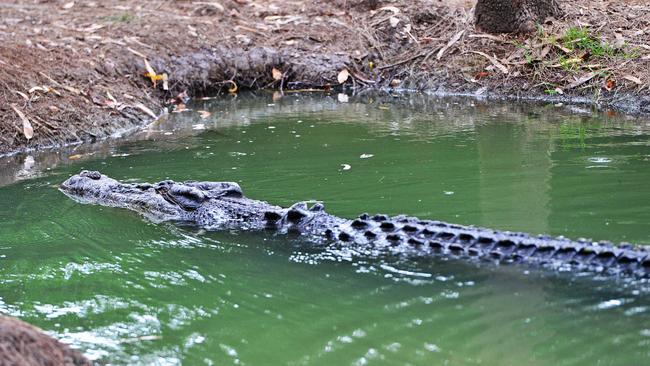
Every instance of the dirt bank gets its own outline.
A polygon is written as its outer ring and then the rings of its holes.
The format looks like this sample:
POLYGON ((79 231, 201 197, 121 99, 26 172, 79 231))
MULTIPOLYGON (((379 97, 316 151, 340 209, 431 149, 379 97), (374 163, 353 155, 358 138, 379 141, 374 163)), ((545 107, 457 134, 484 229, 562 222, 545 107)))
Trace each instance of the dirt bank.
POLYGON ((332 2, 232 0, 206 1, 51 1, 3 2, 0 6, 0 153, 101 139, 140 127, 160 113, 167 104, 178 103, 180 93, 196 94, 250 88, 300 89, 313 88, 359 88, 390 87, 428 90, 436 93, 469 94, 491 97, 546 98, 558 101, 579 100, 634 113, 650 113, 650 7, 643 0, 613 1, 562 1, 566 14, 563 19, 549 19, 533 33, 523 36, 496 36, 479 33, 472 24, 473 1, 453 0, 410 1, 338 0, 332 2))
POLYGON ((93 364, 78 351, 70 348, 70 347, 47 335, 41 330, 20 320, 6 316, 0 314, 0 364, 5 365, 50 365, 73 366, 89 366, 93 364))

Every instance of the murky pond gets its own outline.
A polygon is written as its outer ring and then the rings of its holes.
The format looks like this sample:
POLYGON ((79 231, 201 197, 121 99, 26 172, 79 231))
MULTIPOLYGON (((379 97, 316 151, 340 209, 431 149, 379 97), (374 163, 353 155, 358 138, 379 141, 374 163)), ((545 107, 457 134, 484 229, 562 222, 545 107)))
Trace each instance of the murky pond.
POLYGON ((83 168, 99 170, 120 180, 153 181, 164 179, 238 181, 248 196, 284 205, 307 199, 323 200, 329 212, 349 218, 362 212, 402 214, 509 230, 650 244, 650 125, 647 121, 592 113, 579 108, 483 103, 470 100, 436 100, 424 97, 359 97, 340 104, 335 97, 289 95, 278 101, 265 94, 255 99, 242 98, 196 102, 191 111, 171 115, 145 129, 129 143, 108 143, 36 155, 0 159, 0 311, 31 322, 107 364, 285 365, 638 365, 650 363, 650 285, 647 281, 552 272, 518 266, 468 263, 460 260, 369 257, 345 250, 326 251, 294 238, 276 237, 268 233, 206 232, 194 228, 149 223, 130 211, 77 204, 57 191, 56 185, 83 168))

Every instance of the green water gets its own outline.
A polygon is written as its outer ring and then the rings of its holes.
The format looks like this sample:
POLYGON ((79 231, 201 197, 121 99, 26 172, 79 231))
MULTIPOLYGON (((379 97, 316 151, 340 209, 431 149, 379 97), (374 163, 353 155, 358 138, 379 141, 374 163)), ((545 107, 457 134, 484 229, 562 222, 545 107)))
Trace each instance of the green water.
POLYGON ((349 217, 364 212, 400 213, 501 229, 650 244, 650 124, 642 120, 591 114, 575 108, 484 103, 465 100, 433 100, 419 96, 398 98, 360 97, 342 105, 333 98, 290 96, 274 101, 267 95, 257 99, 242 98, 199 103, 193 109, 209 109, 213 115, 204 120, 192 112, 171 115, 124 144, 108 143, 45 154, 7 158, 1 162, 0 213, 0 311, 31 322, 107 364, 177 365, 642 365, 650 362, 650 285, 645 281, 557 273, 517 266, 467 263, 459 260, 376 257, 347 250, 324 250, 293 238, 275 237, 267 233, 206 232, 193 228, 148 223, 131 211, 76 204, 57 191, 55 186, 82 168, 99 170, 120 180, 153 182, 164 178, 238 181, 248 196, 285 205, 303 199, 322 199, 330 212, 349 217))

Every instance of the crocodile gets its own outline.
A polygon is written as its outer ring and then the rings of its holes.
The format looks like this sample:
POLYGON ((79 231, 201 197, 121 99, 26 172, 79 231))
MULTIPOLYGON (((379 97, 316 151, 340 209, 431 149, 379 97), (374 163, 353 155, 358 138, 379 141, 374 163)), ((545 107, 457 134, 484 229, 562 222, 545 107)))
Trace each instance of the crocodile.
POLYGON ((370 247, 417 257, 446 256, 508 263, 512 262, 543 266, 566 271, 576 270, 645 278, 650 277, 650 246, 623 243, 618 245, 606 241, 597 242, 585 239, 571 240, 564 237, 534 236, 524 233, 493 230, 471 226, 466 226, 431 220, 423 220, 405 215, 391 216, 380 214, 370 215, 366 213, 352 219, 341 218, 327 213, 322 202, 307 201, 296 203, 286 208, 245 197, 239 185, 233 182, 201 182, 195 181, 177 182, 166 180, 155 183, 123 183, 95 171, 84 170, 62 182, 59 189, 77 202, 130 209, 157 223, 165 221, 185 222, 209 230, 271 230, 281 234, 297 234, 316 244, 353 245, 370 247))

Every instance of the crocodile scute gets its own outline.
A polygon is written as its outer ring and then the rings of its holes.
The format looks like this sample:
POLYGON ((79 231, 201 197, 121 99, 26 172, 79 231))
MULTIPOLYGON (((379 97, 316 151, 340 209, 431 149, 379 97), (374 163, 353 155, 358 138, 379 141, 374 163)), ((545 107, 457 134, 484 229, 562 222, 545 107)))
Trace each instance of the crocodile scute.
POLYGON ((61 183, 60 190, 78 202, 125 208, 136 211, 154 222, 171 221, 189 222, 209 230, 237 229, 242 230, 273 230, 279 233, 297 233, 314 242, 334 242, 343 245, 373 246, 417 256, 431 256, 440 255, 507 262, 513 262, 574 270, 582 270, 643 278, 650 277, 650 246, 623 244, 618 245, 608 242, 597 242, 585 239, 571 240, 563 237, 533 236, 523 233, 492 230, 400 215, 396 216, 362 214, 352 220, 328 214, 320 202, 300 202, 285 208, 245 197, 238 184, 230 182, 200 182, 190 181, 182 183, 167 180, 152 184, 146 183, 131 184, 120 182, 95 171, 82 171, 61 183))

